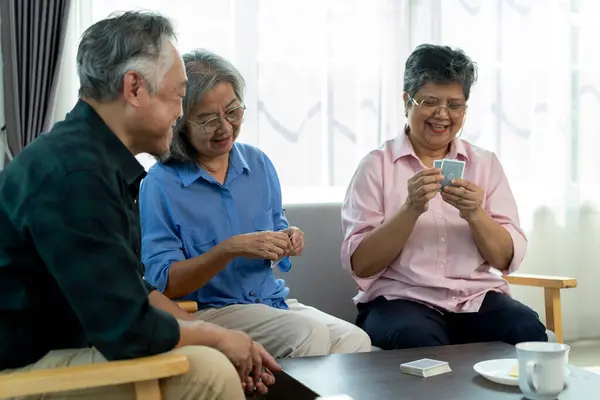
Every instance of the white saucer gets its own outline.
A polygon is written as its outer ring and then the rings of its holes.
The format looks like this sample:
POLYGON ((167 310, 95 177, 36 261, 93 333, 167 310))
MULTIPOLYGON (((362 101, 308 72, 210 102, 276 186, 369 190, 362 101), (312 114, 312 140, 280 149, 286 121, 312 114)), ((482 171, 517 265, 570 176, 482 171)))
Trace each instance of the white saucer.
MULTIPOLYGON (((518 359, 496 359, 494 360, 489 360, 477 363, 473 367, 475 371, 490 381, 511 386, 519 386, 518 377, 514 377, 509 375, 514 366, 518 364, 518 359)), ((570 373, 569 369, 565 367, 563 372, 566 378, 570 373)))

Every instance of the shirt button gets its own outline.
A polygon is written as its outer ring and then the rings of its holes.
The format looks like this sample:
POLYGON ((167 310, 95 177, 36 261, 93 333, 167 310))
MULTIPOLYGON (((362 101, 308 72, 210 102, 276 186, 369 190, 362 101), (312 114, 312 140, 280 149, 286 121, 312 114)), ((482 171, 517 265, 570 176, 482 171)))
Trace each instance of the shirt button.
POLYGON ((441 240, 443 242, 447 241, 446 240, 446 238, 445 237, 441 237, 440 241, 441 240))
POLYGON ((260 299, 256 298, 258 299, 255 299, 255 303, 260 303, 260 299))
POLYGON ((254 297, 255 295, 255 293, 251 291, 250 293, 249 291, 249 296, 254 297))
POLYGON ((445 265, 445 263, 443 262, 439 262, 439 267, 444 267, 445 265))
POLYGON ((444 217, 441 215, 442 214, 438 215, 438 219, 442 219, 444 217))

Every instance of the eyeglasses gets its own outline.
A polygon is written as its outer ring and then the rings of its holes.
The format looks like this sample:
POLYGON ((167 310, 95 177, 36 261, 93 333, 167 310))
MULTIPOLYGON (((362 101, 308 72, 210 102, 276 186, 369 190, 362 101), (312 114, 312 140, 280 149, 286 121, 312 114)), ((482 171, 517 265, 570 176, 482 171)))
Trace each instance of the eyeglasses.
POLYGON ((430 98, 425 99, 418 102, 412 97, 410 99, 413 104, 419 108, 424 115, 429 116, 434 116, 437 112, 443 108, 445 108, 447 113, 451 118, 456 119, 461 118, 465 114, 467 107, 465 103, 458 101, 453 101, 447 104, 440 104, 439 100, 430 98))
MULTIPOLYGON (((224 119, 233 125, 239 125, 243 122, 243 118, 246 107, 243 103, 241 105, 231 109, 226 112, 223 118, 224 119)), ((199 122, 187 121, 196 126, 203 128, 204 132, 208 134, 214 133, 216 131, 221 127, 222 122, 222 117, 215 117, 203 122, 199 122)))

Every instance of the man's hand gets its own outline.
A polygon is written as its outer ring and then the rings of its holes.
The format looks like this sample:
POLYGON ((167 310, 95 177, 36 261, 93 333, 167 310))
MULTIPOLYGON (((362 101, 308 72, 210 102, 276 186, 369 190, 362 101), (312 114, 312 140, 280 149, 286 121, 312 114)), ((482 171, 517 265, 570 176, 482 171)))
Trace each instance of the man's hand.
POLYGON ((244 332, 227 329, 223 328, 219 335, 219 339, 215 344, 214 348, 222 352, 232 363, 238 372, 242 383, 245 383, 250 374, 253 370, 255 348, 254 350, 254 343, 250 337, 244 332))
POLYGON ((482 211, 483 195, 483 190, 475 184, 469 181, 461 179, 455 179, 450 183, 455 186, 446 186, 442 192, 442 197, 444 201, 458 209, 460 213, 460 217, 468 221, 475 217, 478 212, 482 211))
POLYGON ((298 227, 292 226, 281 231, 286 233, 290 239, 291 245, 291 249, 288 255, 291 256, 301 256, 304 248, 304 234, 298 227))
POLYGON ((408 194, 405 205, 419 215, 427 211, 429 201, 435 197, 441 186, 439 182, 443 180, 441 173, 441 169, 437 168, 430 168, 421 170, 408 180, 407 184, 408 194))
POLYGON ((280 367, 272 356, 267 353, 263 346, 255 342, 244 332, 227 329, 217 325, 200 320, 190 321, 178 320, 180 332, 180 339, 176 347, 178 348, 191 345, 196 345, 212 347, 225 355, 231 362, 237 370, 243 388, 248 392, 266 393, 268 386, 274 384, 275 378, 270 371, 282 371, 280 367))
POLYGON ((280 371, 281 367, 277 363, 273 357, 266 351, 262 345, 253 341, 246 333, 222 328, 218 340, 214 347, 228 357, 238 372, 244 390, 249 393, 256 392, 263 394, 268 391, 268 387, 275 383, 275 379, 270 371, 280 371))
POLYGON ((268 393, 268 386, 272 386, 275 382, 275 378, 272 373, 272 371, 281 371, 281 367, 277 363, 273 357, 267 352, 261 344, 254 342, 253 365, 253 369, 250 375, 242 385, 247 393, 252 393, 256 392, 262 395, 268 393))
POLYGON ((256 258, 267 259, 272 261, 276 261, 281 258, 287 256, 292 246, 289 237, 285 232, 261 231, 233 236, 227 240, 230 252, 236 256, 251 258, 256 258))

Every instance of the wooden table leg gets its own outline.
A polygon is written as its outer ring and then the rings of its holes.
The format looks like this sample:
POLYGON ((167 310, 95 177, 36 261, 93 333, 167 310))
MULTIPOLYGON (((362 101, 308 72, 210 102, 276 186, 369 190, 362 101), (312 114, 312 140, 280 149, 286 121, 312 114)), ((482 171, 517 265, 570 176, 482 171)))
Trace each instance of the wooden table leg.
POLYGON ((136 400, 161 400, 161 395, 159 383, 157 379, 134 383, 135 385, 136 400))
POLYGON ((547 328, 553 331, 556 335, 558 343, 563 343, 562 319, 560 289, 556 288, 545 288, 545 301, 546 323, 547 328))

